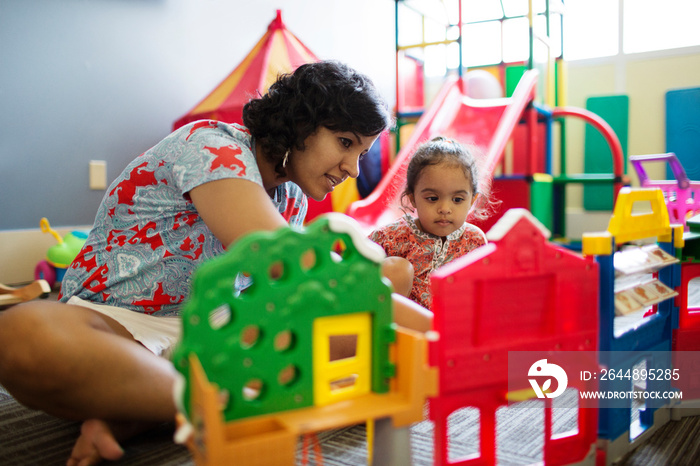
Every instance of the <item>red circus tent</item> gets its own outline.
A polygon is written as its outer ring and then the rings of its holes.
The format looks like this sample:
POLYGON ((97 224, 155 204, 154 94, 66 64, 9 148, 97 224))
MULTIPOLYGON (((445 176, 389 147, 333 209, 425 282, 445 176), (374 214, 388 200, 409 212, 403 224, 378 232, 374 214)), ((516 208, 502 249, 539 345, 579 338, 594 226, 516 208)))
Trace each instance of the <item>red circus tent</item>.
POLYGON ((249 99, 265 92, 280 74, 289 73, 304 63, 317 62, 318 58, 293 34, 287 29, 281 18, 281 11, 277 10, 276 18, 269 24, 267 31, 244 59, 213 91, 188 113, 177 120, 172 127, 176 129, 192 121, 203 119, 212 119, 232 123, 242 123, 242 109, 249 99))

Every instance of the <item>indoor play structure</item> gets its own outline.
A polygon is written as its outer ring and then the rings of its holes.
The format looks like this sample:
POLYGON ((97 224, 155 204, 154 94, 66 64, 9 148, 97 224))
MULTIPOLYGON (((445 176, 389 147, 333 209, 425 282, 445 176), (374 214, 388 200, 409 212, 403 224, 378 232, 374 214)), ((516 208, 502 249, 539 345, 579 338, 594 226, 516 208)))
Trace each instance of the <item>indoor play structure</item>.
POLYGON ((46 259, 39 262, 35 268, 35 280, 45 280, 51 288, 62 281, 64 275, 67 269, 80 251, 87 239, 88 233, 84 231, 75 230, 67 234, 62 238, 50 225, 48 219, 44 217, 40 221, 40 227, 42 232, 51 234, 56 240, 57 243, 49 248, 46 254, 46 259))
MULTIPOLYGON (((685 351, 700 351, 700 283, 700 208, 699 199, 700 191, 700 182, 689 180, 683 165, 675 153, 630 156, 630 160, 639 178, 641 186, 657 188, 661 190, 672 222, 684 225, 684 246, 679 257, 680 261, 680 274, 676 302, 679 312, 677 325, 674 326, 672 346, 676 356, 685 351), (644 165, 650 163, 662 163, 666 165, 666 172, 670 174, 670 179, 660 180, 649 180, 644 165)), ((700 415, 700 383, 696 382, 684 387, 684 393, 689 393, 689 401, 683 401, 684 410, 672 412, 675 420, 682 415, 700 415)), ((674 367, 678 367, 684 372, 696 374, 700 371, 700 364, 677 357, 674 361, 674 367)))
MULTIPOLYGON (((565 210, 567 185, 573 183, 614 185, 613 196, 622 185, 625 167, 623 152, 615 133, 605 121, 590 111, 563 106, 561 56, 551 50, 557 39, 541 35, 532 25, 537 17, 544 16, 549 31, 550 15, 549 0, 545 2, 545 15, 535 15, 530 7, 528 14, 530 59, 525 63, 501 63, 494 67, 467 72, 462 65, 462 5, 455 25, 460 30, 457 38, 441 42, 458 44, 460 61, 456 76, 448 78, 429 108, 425 109, 422 67, 410 54, 410 50, 436 45, 424 38, 420 44, 399 44, 399 9, 410 2, 396 0, 396 54, 397 126, 395 136, 398 153, 392 161, 389 134, 383 134, 365 159, 357 181, 347 180, 322 202, 310 201, 307 221, 329 211, 344 212, 355 218, 367 229, 394 219, 400 213, 396 202, 406 163, 416 145, 437 135, 449 136, 472 145, 483 158, 485 178, 499 206, 489 220, 478 225, 486 231, 507 208, 522 207, 529 209, 558 237, 566 237, 565 210), (559 175, 555 175, 553 134, 557 126, 563 136, 563 118, 580 118, 600 133, 610 147, 612 174, 570 174, 566 172, 565 150, 560 148, 559 175), (407 142, 402 144, 403 128, 416 124, 407 142), (543 60, 534 52, 544 45, 546 50, 543 60)), ((245 58, 213 91, 189 112, 175 122, 174 128, 197 119, 213 119, 240 124, 242 107, 252 94, 264 93, 279 72, 289 72, 303 63, 318 59, 286 26, 278 9, 276 18, 269 24, 266 32, 245 58)))
POLYGON ((401 215, 399 201, 402 182, 410 156, 418 145, 438 135, 453 138, 473 147, 477 154, 481 156, 482 184, 479 189, 493 192, 495 198, 502 203, 489 222, 479 225, 486 230, 506 209, 519 207, 528 209, 557 235, 564 236, 564 215, 563 188, 567 183, 594 182, 614 184, 616 193, 622 186, 623 170, 622 150, 616 135, 605 121, 587 110, 568 107, 550 109, 534 103, 539 73, 535 70, 528 70, 523 75, 511 97, 496 99, 474 99, 468 96, 463 82, 458 77, 448 81, 425 114, 419 120, 409 140, 402 148, 389 170, 371 195, 352 204, 346 213, 355 218, 367 229, 390 222, 401 215), (550 137, 554 120, 563 117, 579 117, 601 132, 610 145, 613 156, 614 173, 610 175, 552 175, 551 164, 552 142, 550 137), (512 140, 512 153, 508 165, 512 166, 510 173, 494 176, 498 169, 503 174, 507 147, 512 140))
MULTIPOLYGON (((487 234, 488 244, 436 271, 431 278, 434 300, 434 329, 439 336, 430 359, 439 371, 439 396, 430 399, 429 415, 435 424, 435 464, 496 464, 496 413, 499 408, 508 406, 514 395, 536 398, 526 380, 510 380, 509 352, 544 352, 569 351, 595 351, 598 339, 597 303, 586 298, 598 293, 598 269, 592 257, 581 257, 548 241, 549 231, 525 209, 510 209, 487 234), (448 420, 451 413, 466 407, 476 407, 479 412, 480 456, 450 461, 447 444, 448 420), (507 298, 515 295, 520 297, 516 300, 507 298)), ((583 403, 578 407, 577 427, 575 434, 556 437, 552 431, 552 409, 544 409, 544 442, 542 458, 545 464, 568 464, 592 460, 596 439, 596 410, 583 403)), ((596 382, 569 379, 569 388, 592 390, 596 382)), ((546 406, 551 408, 551 399, 547 399, 546 406)))
MULTIPOLYGON (((554 357, 559 352, 597 353, 596 367, 652 370, 673 365, 684 373, 698 372, 677 354, 698 348, 700 324, 694 315, 700 304, 690 298, 692 280, 700 276, 696 260, 700 220, 670 218, 666 205, 679 197, 652 187, 624 188, 624 149, 610 125, 593 112, 561 105, 553 56, 543 65, 533 63, 533 34, 531 30, 531 61, 505 90, 506 97, 475 98, 460 65, 457 77, 449 78, 429 108, 421 113, 409 138, 373 193, 346 210, 354 221, 336 213, 316 219, 303 230, 253 234, 237 243, 226 255, 202 266, 195 276, 192 294, 183 311, 183 339, 173 359, 184 379, 180 392, 179 440, 186 441, 198 464, 223 464, 234 460, 254 465, 294 464, 299 436, 306 441, 320 431, 367 422, 368 457, 383 465, 410 465, 409 425, 424 418, 422 409, 434 425, 434 464, 496 464, 496 412, 504 407, 536 401, 543 411, 541 462, 545 464, 611 464, 643 442, 667 421, 699 412, 700 389, 688 381, 656 380, 640 385, 625 379, 603 381, 569 378, 569 390, 683 391, 683 401, 655 400, 623 407, 578 400, 574 428, 563 433, 555 429, 553 400, 539 400, 527 379, 513 381, 509 373, 509 352, 537 352, 554 357), (364 238, 366 231, 401 215, 397 202, 408 158, 418 144, 438 134, 470 143, 481 153, 487 182, 502 206, 484 227, 490 243, 438 270, 432 277, 435 319, 433 330, 424 335, 391 325, 390 290, 378 272, 382 253, 364 238), (570 183, 612 186, 614 209, 607 231, 584 234, 579 255, 549 240, 565 234, 565 186, 570 183), (600 133, 612 156, 611 174, 567 174, 563 151, 555 174, 553 132, 564 117, 578 117, 600 133), (464 407, 478 410, 478 453, 456 458, 450 447, 449 416, 464 407), (332 343, 350 336, 355 342, 355 351, 335 359, 332 343), (633 212, 639 203, 651 205, 650 213, 633 212), (243 290, 233 284, 242 281, 252 283, 243 290), (527 293, 515 303, 505 297, 527 293), (617 262, 640 264, 621 269, 617 262), (658 357, 674 351, 672 361, 658 357)), ((397 93, 397 104, 414 111, 421 103, 421 94, 397 93)), ((416 82, 397 78, 397 92, 416 82)), ((399 120, 417 117, 397 109, 399 120)))
MULTIPOLYGON (((598 354, 597 367, 621 369, 670 367, 671 362, 653 356, 670 353, 679 332, 677 296, 682 293, 679 257, 685 259, 683 225, 671 225, 660 189, 622 188, 607 231, 585 234, 580 255, 548 240, 551 233, 526 209, 510 209, 487 234, 490 243, 437 270, 432 279, 435 318, 433 330, 424 335, 392 325, 390 290, 378 271, 382 256, 354 220, 336 213, 316 219, 303 231, 285 230, 248 235, 223 256, 203 265, 195 276, 192 294, 183 311, 183 339, 173 359, 185 379, 181 393, 180 439, 186 438, 198 464, 217 464, 234 459, 250 464, 294 464, 297 439, 327 429, 368 422, 368 445, 376 464, 410 464, 407 425, 421 419, 424 402, 428 400, 427 416, 434 422, 434 464, 496 464, 496 410, 505 406, 530 402, 537 397, 525 378, 513 380, 508 358, 515 352, 544 353, 555 361, 558 353, 598 354), (450 456, 448 418, 464 406, 478 409, 479 443, 478 453, 466 459, 450 456), (621 306, 622 295, 652 286, 660 292, 640 300, 636 312, 621 306), (334 360, 333 338, 355 337, 355 350, 334 360), (241 291, 233 285, 243 275, 253 284, 241 291), (651 213, 632 213, 639 202, 651 205, 651 213), (517 303, 507 297, 521 295, 517 303)), ((544 409, 542 463, 547 464, 611 464, 642 443, 663 424, 691 412, 672 400, 646 401, 644 405, 606 406, 579 399, 573 430, 554 433, 552 399, 544 399, 539 409, 544 409)), ((685 393, 700 395, 687 381, 656 380, 637 387, 625 378, 609 381, 569 377, 568 390, 683 390, 683 404, 694 402, 685 393)), ((697 321, 683 331, 697 333, 697 321)))
MULTIPOLYGON (((584 234, 582 243, 584 255, 596 257, 600 269, 599 310, 599 348, 602 367, 613 367, 625 373, 644 366, 647 370, 671 366, 671 362, 663 359, 672 351, 673 330, 678 327, 678 309, 675 298, 679 284, 680 266, 677 259, 683 248, 683 224, 671 224, 661 190, 648 188, 631 189, 626 187, 620 191, 607 232, 584 234), (658 261, 652 252, 641 247, 624 248, 628 244, 648 239, 655 240, 662 257, 670 259, 658 261), (637 309, 629 319, 623 315, 629 311, 625 304, 637 300, 637 309), (651 207, 651 211, 646 213, 634 212, 643 203, 651 207), (630 255, 643 253, 640 262, 629 260, 630 255), (626 261, 631 265, 622 266, 626 261)), ((599 454, 610 464, 641 443, 659 427, 670 419, 671 409, 667 400, 646 400, 645 405, 637 411, 638 419, 633 416, 633 406, 618 408, 602 403, 599 410, 598 437, 599 454)), ((626 378, 599 381, 601 391, 636 390, 668 391, 672 390, 672 379, 646 380, 643 388, 626 378)))
POLYGON ((500 17, 481 18, 469 20, 469 10, 459 1, 450 5, 457 8, 456 16, 446 2, 429 2, 418 0, 395 0, 396 77, 395 81, 397 126, 396 135, 397 153, 403 145, 402 128, 407 125, 411 127, 426 109, 426 83, 424 58, 430 49, 440 48, 444 52, 452 47, 457 63, 454 70, 448 70, 448 74, 452 72, 460 79, 470 80, 470 73, 474 77, 488 73, 497 78, 497 85, 483 79, 477 79, 467 87, 468 96, 475 98, 493 98, 511 95, 524 71, 530 69, 537 69, 544 78, 537 84, 540 101, 550 106, 563 106, 565 101, 564 94, 562 64, 562 51, 563 47, 561 31, 563 22, 560 2, 547 0, 534 5, 523 2, 501 2, 492 6, 500 10, 500 17), (467 72, 467 67, 464 63, 465 51, 481 47, 473 42, 463 33, 464 27, 481 24, 497 24, 502 31, 504 21, 526 20, 528 25, 520 43, 528 43, 527 60, 505 62, 502 55, 491 65, 468 68, 481 73, 467 72), (420 39, 406 42, 401 40, 403 30, 408 25, 413 33, 420 31, 420 39), (404 15, 413 17, 414 21, 402 26, 404 15), (436 28, 444 29, 444 41, 436 35, 436 28), (437 13, 437 4, 442 4, 442 14, 437 13), (426 10, 426 6, 434 7, 426 10))
MULTIPOLYGON (((417 44, 399 45, 399 7, 407 2, 396 0, 397 48, 397 140, 402 140, 401 127, 413 121, 415 125, 407 141, 401 143, 397 154, 388 171, 370 195, 351 204, 346 213, 355 218, 367 230, 394 220, 401 215, 399 200, 408 160, 418 145, 438 135, 450 137, 472 146, 481 163, 483 178, 480 189, 490 191, 496 201, 493 215, 487 221, 477 224, 485 231, 509 208, 527 208, 558 238, 566 238, 565 208, 566 204, 566 186, 572 183, 588 185, 608 185, 612 187, 612 200, 624 183, 625 168, 623 151, 618 137, 607 122, 591 111, 563 105, 560 60, 552 50, 554 38, 537 34, 533 27, 534 15, 532 7, 528 12, 529 24, 530 58, 527 64, 500 64, 481 73, 477 79, 469 79, 462 65, 462 7, 460 2, 457 22, 446 27, 456 27, 459 31, 457 39, 442 41, 458 43, 460 62, 456 75, 448 78, 427 109, 418 110, 423 103, 423 95, 419 90, 423 79, 421 65, 409 57, 406 50, 433 46, 439 43, 424 41, 417 44), (599 132, 610 151, 612 173, 567 174, 565 152, 561 147, 559 160, 554 160, 554 136, 557 126, 563 135, 564 118, 578 118, 599 132), (545 46, 544 60, 536 61, 534 48, 545 46), (500 87, 506 97, 497 98, 493 91, 482 91, 500 87), (400 76, 407 68, 410 76, 400 76), (560 169, 555 173, 555 164, 560 169)), ((544 17, 549 25, 549 1, 546 1, 544 17)))

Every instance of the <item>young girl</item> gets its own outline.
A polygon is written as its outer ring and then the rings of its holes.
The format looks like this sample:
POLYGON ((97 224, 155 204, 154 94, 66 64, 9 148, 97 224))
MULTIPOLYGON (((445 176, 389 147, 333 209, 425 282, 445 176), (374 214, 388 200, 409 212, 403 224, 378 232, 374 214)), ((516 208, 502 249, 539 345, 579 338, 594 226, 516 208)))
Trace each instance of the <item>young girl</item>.
MULTIPOLYGON (((164 357, 179 339, 179 309, 189 293, 191 273, 203 262, 224 252, 226 247, 250 232, 303 224, 308 196, 320 201, 347 177, 358 177, 358 161, 392 121, 386 105, 368 78, 337 62, 321 62, 301 66, 292 74, 281 76, 263 97, 251 100, 242 111, 245 127, 216 121, 196 121, 177 130, 130 163, 107 190, 85 246, 63 278, 61 302, 31 301, 0 313, 0 383, 21 403, 60 417, 84 421, 68 466, 95 464, 102 459, 117 459, 123 455, 119 440, 154 422, 173 421, 176 413, 172 395, 175 378, 174 366, 164 357)), ((425 331, 430 328, 430 313, 406 299, 396 298, 396 320, 425 331)))
MULTIPOLYGON (((430 294, 430 273, 443 265, 486 243, 486 237, 480 228, 465 222, 472 206, 486 198, 478 190, 478 170, 473 156, 465 147, 456 141, 439 136, 417 148, 408 165, 406 175, 406 186, 402 196, 403 206, 416 212, 416 218, 407 213, 404 217, 371 233, 370 238, 383 247, 388 256, 384 266, 384 275, 391 280, 396 291, 408 296, 412 300, 430 309, 432 298, 430 294), (411 207, 404 203, 407 198, 411 207)), ((484 216, 483 209, 475 209, 473 216, 484 216)))

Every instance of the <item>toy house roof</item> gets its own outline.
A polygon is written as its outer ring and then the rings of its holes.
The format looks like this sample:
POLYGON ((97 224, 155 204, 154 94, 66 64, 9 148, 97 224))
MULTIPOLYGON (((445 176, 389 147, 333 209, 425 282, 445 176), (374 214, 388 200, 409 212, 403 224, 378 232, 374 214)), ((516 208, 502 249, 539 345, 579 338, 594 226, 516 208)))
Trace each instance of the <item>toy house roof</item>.
POLYGON ((535 217, 526 209, 517 208, 508 210, 487 233, 487 239, 490 241, 499 241, 511 231, 515 225, 525 220, 539 231, 546 240, 552 235, 547 228, 535 217))

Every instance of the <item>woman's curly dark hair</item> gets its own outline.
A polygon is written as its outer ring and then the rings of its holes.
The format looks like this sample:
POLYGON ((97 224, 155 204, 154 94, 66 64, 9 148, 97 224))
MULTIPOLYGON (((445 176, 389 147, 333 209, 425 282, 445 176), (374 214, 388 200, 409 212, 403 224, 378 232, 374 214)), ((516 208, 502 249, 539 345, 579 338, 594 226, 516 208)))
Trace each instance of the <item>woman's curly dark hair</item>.
POLYGON ((384 101, 369 78, 338 61, 321 61, 300 66, 293 73, 282 75, 270 87, 266 94, 247 103, 243 110, 243 122, 257 142, 259 142, 268 160, 276 166, 275 171, 281 175, 286 174, 281 162, 286 152, 291 149, 304 150, 304 140, 322 126, 332 131, 349 131, 361 136, 376 136, 392 124, 392 118, 384 101))

